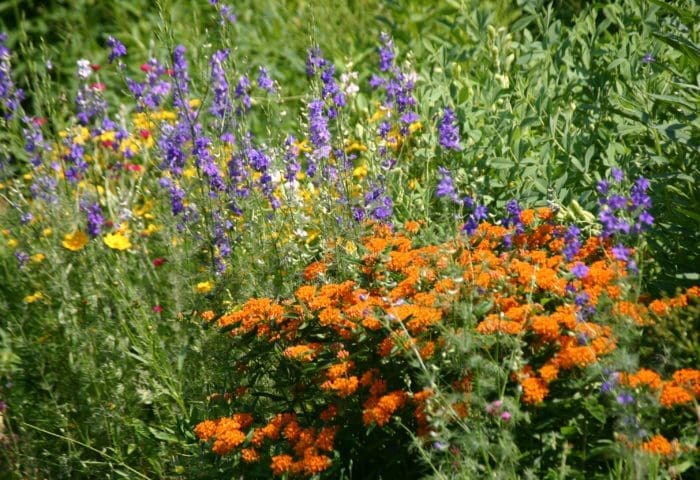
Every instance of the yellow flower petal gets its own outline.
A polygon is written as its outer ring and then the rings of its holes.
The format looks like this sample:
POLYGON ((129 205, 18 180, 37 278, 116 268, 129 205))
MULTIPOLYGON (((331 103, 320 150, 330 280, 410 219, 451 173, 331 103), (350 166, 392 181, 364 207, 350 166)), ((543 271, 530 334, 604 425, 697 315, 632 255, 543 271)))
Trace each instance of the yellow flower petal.
POLYGON ((69 250, 74 251, 78 251, 85 247, 89 240, 86 234, 79 230, 73 232, 65 235, 62 242, 63 247, 69 250))
POLYGON ((120 233, 112 233, 104 236, 103 241, 109 248, 122 251, 128 249, 132 246, 130 241, 127 237, 120 233))

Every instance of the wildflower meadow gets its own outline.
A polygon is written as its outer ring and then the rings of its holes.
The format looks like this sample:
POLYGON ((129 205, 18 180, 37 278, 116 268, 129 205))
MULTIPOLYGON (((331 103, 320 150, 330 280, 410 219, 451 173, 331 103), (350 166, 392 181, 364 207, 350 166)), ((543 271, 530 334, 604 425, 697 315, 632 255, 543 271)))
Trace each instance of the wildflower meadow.
POLYGON ((0 479, 297 479, 688 479, 700 477, 700 10, 693 0, 626 0, 592 1, 497 0, 393 1, 218 0, 79 2, 0 2, 0 479))

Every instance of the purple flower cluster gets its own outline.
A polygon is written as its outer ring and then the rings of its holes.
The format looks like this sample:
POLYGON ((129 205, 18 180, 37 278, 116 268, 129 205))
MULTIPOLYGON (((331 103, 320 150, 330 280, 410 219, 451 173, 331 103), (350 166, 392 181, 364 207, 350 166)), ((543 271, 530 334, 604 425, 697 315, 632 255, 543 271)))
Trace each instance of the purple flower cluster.
POLYGON ((257 81, 258 87, 267 92, 273 94, 275 93, 275 88, 274 83, 269 74, 268 70, 265 67, 261 66, 259 68, 257 81))
POLYGON ((218 167, 210 151, 211 141, 208 137, 198 134, 194 139, 192 153, 196 165, 207 178, 209 183, 210 191, 210 196, 215 197, 219 191, 225 190, 225 184, 218 167))
POLYGON ((111 51, 108 59, 110 64, 116 59, 124 56, 127 54, 127 50, 124 44, 119 41, 112 36, 109 36, 107 42, 107 46, 111 48, 111 51))
POLYGON ((447 198, 451 200, 456 203, 460 202, 459 201, 459 197, 452 177, 450 172, 447 168, 443 167, 439 167, 438 170, 440 177, 435 194, 439 198, 447 198))
POLYGON ((95 202, 90 204, 83 207, 83 209, 86 213, 87 219, 87 230, 89 235, 93 237, 100 236, 104 222, 104 218, 102 214, 102 210, 99 203, 95 202))
POLYGON ((210 59, 211 73, 211 84, 214 94, 212 102, 209 111, 213 116, 217 117, 223 126, 224 122, 229 118, 233 109, 229 95, 229 86, 223 65, 229 57, 229 49, 216 51, 210 59))
MULTIPOLYGON (((416 73, 405 73, 394 63, 395 57, 393 42, 388 34, 382 33, 380 37, 381 45, 379 49, 379 55, 380 71, 389 75, 385 77, 373 74, 369 82, 371 89, 381 89, 385 92, 384 107, 397 113, 401 124, 400 130, 403 135, 409 134, 408 126, 412 123, 417 122, 420 118, 414 110, 416 103, 413 93, 417 77, 416 73)), ((386 136, 381 134, 381 129, 388 131, 386 126, 380 126, 380 136, 386 136)))
POLYGON ((581 232, 579 228, 574 225, 570 225, 564 234, 564 239, 565 243, 563 249, 564 256, 567 261, 571 261, 574 257, 580 250, 582 245, 579 236, 581 232))
POLYGON ((310 139, 312 144, 315 148, 311 156, 316 160, 324 159, 329 157, 331 152, 331 135, 328 126, 328 120, 324 112, 324 101, 316 99, 309 103, 309 119, 310 139))
POLYGON ((443 149, 458 151, 462 149, 459 144, 459 132, 457 124, 457 119, 453 111, 449 108, 445 106, 443 116, 439 123, 438 129, 439 133, 439 142, 443 149))
POLYGON ((356 205, 352 208, 354 221, 360 222, 368 218, 371 218, 380 222, 384 222, 391 218, 393 211, 393 199, 387 194, 383 185, 382 177, 377 184, 370 186, 364 196, 364 206, 356 205))
POLYGON ((165 97, 169 96, 171 89, 171 83, 162 77, 167 77, 167 69, 155 59, 151 58, 149 61, 141 66, 141 70, 146 72, 146 82, 136 82, 130 78, 126 78, 127 86, 137 101, 137 107, 140 112, 144 109, 156 109, 161 105, 165 97))
POLYGON ((393 62, 395 58, 394 46, 392 38, 386 33, 382 32, 380 35, 381 46, 378 48, 380 60, 379 64, 380 68, 380 71, 385 72, 389 70, 393 66, 393 62))
POLYGON ((613 188, 617 185, 621 185, 625 177, 619 169, 613 169, 612 175, 614 180, 613 184, 605 180, 601 180, 596 187, 600 196, 599 201, 600 210, 598 218, 603 228, 602 236, 608 238, 618 234, 641 234, 653 225, 654 218, 649 211, 652 205, 651 199, 647 193, 651 183, 643 176, 636 179, 629 192, 629 197, 620 193, 621 188, 613 188))
POLYGON ((187 97, 189 93, 189 86, 190 80, 188 72, 188 64, 185 56, 186 48, 182 45, 177 45, 173 53, 173 66, 174 88, 174 97, 173 102, 175 106, 186 111, 190 110, 187 102, 187 97))
POLYGON ((249 78, 245 75, 241 75, 237 84, 234 91, 234 95, 236 99, 239 99, 240 103, 240 107, 237 107, 236 113, 240 116, 251 109, 252 104, 252 100, 250 96, 251 86, 249 78))
POLYGON ((68 168, 64 171, 65 178, 72 183, 76 183, 81 177, 84 172, 88 170, 88 165, 84 157, 84 149, 82 145, 72 142, 67 136, 65 144, 68 148, 68 152, 62 157, 68 168))
POLYGON ((301 169, 301 165, 298 159, 300 154, 299 148, 296 145, 296 141, 295 136, 289 135, 284 143, 285 151, 284 159, 286 167, 285 180, 289 183, 296 181, 296 178, 301 169))
POLYGON ((10 59, 10 49, 6 46, 7 36, 5 33, 0 33, 0 113, 7 119, 11 118, 13 114, 19 107, 21 102, 24 98, 24 91, 15 87, 12 78, 10 59))
POLYGON ((467 217, 467 219, 460 230, 468 235, 473 235, 476 231, 480 222, 487 219, 488 215, 488 210, 486 206, 481 204, 476 204, 470 197, 466 197, 469 201, 464 205, 472 210, 467 217))
POLYGON ((309 77, 319 76, 322 83, 321 99, 325 101, 330 98, 333 103, 328 107, 327 112, 328 117, 333 120, 337 115, 337 108, 343 108, 346 104, 346 97, 336 80, 335 75, 336 70, 334 65, 323 57, 321 50, 317 47, 309 49, 306 64, 306 72, 309 77))

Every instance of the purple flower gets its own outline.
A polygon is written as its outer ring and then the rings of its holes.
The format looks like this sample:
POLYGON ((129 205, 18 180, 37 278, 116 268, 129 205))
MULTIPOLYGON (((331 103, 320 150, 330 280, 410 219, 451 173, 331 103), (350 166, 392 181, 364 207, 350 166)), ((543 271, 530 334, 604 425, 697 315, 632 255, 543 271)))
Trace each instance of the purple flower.
POLYGON ((380 33, 380 40, 383 44, 379 47, 380 65, 380 69, 383 73, 387 71, 392 67, 395 56, 393 42, 390 36, 386 33, 380 33))
POLYGON ((173 53, 173 76, 175 80, 174 85, 175 89, 173 102, 176 107, 187 110, 189 107, 186 100, 189 92, 189 85, 190 79, 188 73, 188 64, 185 56, 186 48, 182 45, 177 45, 173 53))
POLYGON ((232 108, 231 102, 229 96, 229 85, 224 71, 223 64, 227 59, 229 54, 229 49, 216 51, 213 55, 210 61, 211 71, 211 83, 214 94, 211 106, 209 110, 211 114, 218 118, 223 124, 230 115, 232 108))
POLYGON ((642 61, 642 62, 647 64, 652 63, 656 61, 655 57, 649 52, 648 52, 643 56, 642 61))
POLYGON ((315 76, 317 70, 321 68, 326 65, 326 60, 322 56, 321 50, 317 47, 314 47, 308 50, 306 64, 306 72, 309 77, 315 76))
POLYGON ((439 141, 441 146, 445 149, 449 149, 459 151, 461 148, 459 144, 459 133, 454 112, 449 108, 445 106, 443 116, 439 123, 438 129, 439 131, 439 141))
POLYGON ((124 56, 127 54, 127 50, 124 44, 123 44, 112 36, 109 36, 107 42, 107 46, 111 48, 111 51, 109 57, 109 63, 112 63, 116 59, 124 56))
POLYGON ((21 251, 17 250, 14 254, 18 263, 18 265, 21 269, 26 264, 30 257, 28 253, 21 251))
POLYGON ((589 269, 586 265, 581 262, 576 262, 574 266, 571 269, 571 273, 573 273, 576 278, 581 279, 585 278, 588 274, 589 273, 589 269))
POLYGON ((440 198, 445 196, 455 202, 458 202, 458 195, 452 178, 449 170, 443 167, 439 167, 440 180, 437 186, 436 192, 436 196, 440 198))
POLYGON ((10 61, 10 51, 5 44, 7 37, 5 33, 0 33, 0 113, 7 119, 11 118, 13 114, 19 107, 21 102, 24 98, 24 94, 23 90, 16 88, 13 82, 10 61))
POLYGON ((316 160, 329 157, 331 152, 331 148, 330 144, 331 136, 330 132, 328 128, 327 120, 324 114, 324 105, 323 101, 317 99, 308 104, 309 112, 309 117, 310 139, 315 148, 313 155, 316 160))
POLYGON ((227 5, 220 5, 220 11, 221 19, 220 24, 223 25, 227 22, 232 24, 236 22, 237 18, 233 11, 232 7, 227 5))
POLYGON ((522 222, 520 218, 521 209, 516 199, 512 199, 506 203, 506 216, 504 219, 503 223, 505 227, 515 227, 515 233, 521 233, 524 231, 522 222))
POLYGON ((578 252, 580 251, 581 245, 579 238, 580 233, 580 229, 574 225, 570 225, 564 235, 565 245, 563 251, 565 257, 567 261, 571 261, 578 252))
POLYGON ((617 244, 616 246, 612 247, 611 252, 612 250, 613 257, 618 260, 624 261, 628 261, 629 259, 629 249, 628 249, 621 244, 617 244))
POLYGON ((245 75, 241 75, 237 84, 234 91, 234 96, 241 101, 241 105, 237 109, 237 113, 239 116, 246 112, 250 110, 252 105, 252 100, 250 96, 251 84, 249 78, 245 75))
POLYGON ((624 179, 624 174, 622 170, 618 168, 614 167, 612 170, 612 176, 614 180, 618 183, 621 183, 624 179))
POLYGON ((634 403, 634 397, 628 392, 623 392, 618 395, 617 394, 616 400, 618 404, 625 406, 634 403))
POLYGON ((274 81, 270 78, 268 70, 264 67, 259 67, 259 72, 257 82, 258 86, 269 93, 275 93, 274 81))
POLYGON ((102 211, 99 203, 95 202, 89 206, 85 209, 87 214, 87 230, 89 235, 93 237, 99 236, 101 233, 101 228, 104 223, 104 219, 102 215, 102 211))

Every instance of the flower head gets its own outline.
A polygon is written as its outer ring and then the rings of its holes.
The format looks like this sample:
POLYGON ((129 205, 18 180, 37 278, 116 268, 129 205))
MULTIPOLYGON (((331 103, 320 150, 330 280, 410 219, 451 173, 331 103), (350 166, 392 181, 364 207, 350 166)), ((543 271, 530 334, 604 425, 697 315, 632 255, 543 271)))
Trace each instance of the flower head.
POLYGON ((127 54, 127 50, 124 44, 123 44, 112 36, 109 36, 107 42, 107 46, 111 48, 111 51, 109 57, 109 63, 113 63, 115 59, 125 56, 127 54))
POLYGON ((108 234, 103 237, 103 241, 109 248, 122 251, 131 248, 132 245, 128 237, 121 233, 117 232, 108 234))
POLYGON ((78 251, 82 249, 87 244, 89 240, 87 235, 83 231, 77 230, 73 232, 65 235, 62 242, 62 246, 67 249, 73 251, 78 251))
POLYGON ((462 149, 459 144, 459 132, 454 112, 450 108, 445 107, 442 119, 440 120, 438 128, 439 132, 439 141, 441 146, 445 149, 458 151, 462 149))

